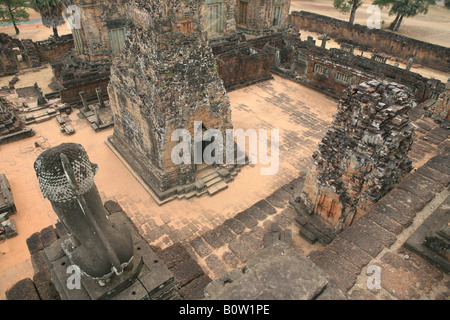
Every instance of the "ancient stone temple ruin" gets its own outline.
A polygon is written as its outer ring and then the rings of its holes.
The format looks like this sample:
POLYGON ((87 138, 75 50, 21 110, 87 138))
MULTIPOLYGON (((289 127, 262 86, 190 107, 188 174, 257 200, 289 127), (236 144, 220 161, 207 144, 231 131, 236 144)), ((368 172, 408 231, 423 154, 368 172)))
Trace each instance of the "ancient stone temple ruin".
POLYGON ((70 5, 78 7, 79 12, 74 12, 71 20, 74 45, 74 50, 51 62, 52 67, 58 87, 61 92, 61 99, 65 102, 73 103, 79 101, 79 92, 84 91, 88 99, 96 99, 96 88, 100 87, 105 94, 109 79, 111 63, 114 56, 120 53, 124 43, 126 31, 126 22, 124 10, 124 1, 120 0, 106 1, 107 0, 93 1, 78 0, 66 2, 67 11, 70 5))
POLYGON ((450 122, 450 77, 446 84, 445 91, 441 93, 441 94, 435 104, 433 104, 427 112, 427 115, 439 122, 444 123, 448 126, 450 122))
POLYGON ((17 116, 17 114, 10 102, 3 98, 0 98, 0 144, 16 140, 34 135, 34 131, 30 128, 26 128, 24 120, 17 116))
POLYGON ((357 86, 350 86, 345 92, 338 106, 338 111, 330 128, 313 156, 302 192, 292 202, 299 214, 298 221, 302 226, 300 233, 312 242, 319 238, 326 243, 330 243, 335 234, 351 224, 366 213, 372 204, 388 193, 403 176, 413 169, 408 154, 413 142, 414 128, 410 123, 408 113, 413 105, 409 90, 400 84, 377 81, 371 81, 357 86))
MULTIPOLYGON (((200 148, 200 154, 207 146, 208 142, 190 143, 191 155, 180 155, 188 158, 189 163, 175 164, 172 158, 172 151, 181 140, 172 134, 177 130, 186 130, 193 138, 196 133, 214 129, 224 137, 226 129, 232 129, 230 103, 222 82, 217 72, 217 67, 211 50, 208 45, 206 32, 203 27, 200 7, 203 1, 134 1, 129 5, 127 10, 131 25, 123 52, 114 62, 108 91, 114 116, 115 124, 114 134, 109 140, 112 144, 152 190, 159 200, 163 200, 177 193, 201 191, 210 186, 206 183, 196 181, 196 172, 205 167, 203 162, 192 161, 194 153, 200 148)), ((215 177, 219 175, 230 176, 229 172, 220 171, 215 177)), ((214 137, 209 137, 209 143, 213 142, 214 137)))

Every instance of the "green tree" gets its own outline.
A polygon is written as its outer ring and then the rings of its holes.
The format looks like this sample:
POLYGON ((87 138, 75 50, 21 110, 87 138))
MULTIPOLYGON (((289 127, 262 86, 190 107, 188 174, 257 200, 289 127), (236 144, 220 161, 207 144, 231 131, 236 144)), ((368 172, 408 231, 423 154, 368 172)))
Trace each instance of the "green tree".
POLYGON ((350 12, 350 16, 349 21, 352 25, 354 23, 356 11, 362 4, 362 0, 334 0, 333 6, 339 11, 343 13, 347 13, 350 12))
POLYGON ((450 8, 450 0, 445 0, 445 6, 448 8, 450 8))
POLYGON ((29 19, 29 14, 26 10, 29 6, 28 0, 0 0, 0 23, 12 24, 14 27, 17 36, 20 32, 17 25, 21 22, 28 21, 29 19))
POLYGON ((436 4, 435 0, 376 0, 372 3, 381 7, 391 7, 388 15, 396 15, 396 17, 388 28, 394 31, 398 31, 402 22, 404 18, 415 16, 419 14, 424 14, 428 13, 428 9, 430 5, 436 4))
POLYGON ((62 13, 64 9, 63 4, 61 0, 30 0, 30 7, 40 13, 42 20, 43 25, 49 28, 52 28, 55 37, 59 37, 57 27, 65 23, 62 13))

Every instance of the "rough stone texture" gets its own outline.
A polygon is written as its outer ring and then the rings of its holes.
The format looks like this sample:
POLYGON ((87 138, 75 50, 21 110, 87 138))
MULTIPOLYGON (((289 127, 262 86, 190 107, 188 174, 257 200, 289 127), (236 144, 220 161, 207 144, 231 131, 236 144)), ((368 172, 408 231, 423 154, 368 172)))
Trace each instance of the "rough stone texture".
POLYGON ((450 240, 449 235, 450 213, 450 197, 447 197, 430 215, 422 224, 405 242, 404 246, 422 257, 432 263, 439 266, 443 270, 450 273, 450 240))
POLYGON ((334 117, 333 124, 322 141, 317 152, 313 156, 313 160, 308 172, 303 190, 300 196, 294 198, 293 205, 304 203, 304 207, 297 205, 297 209, 302 217, 307 220, 309 215, 315 215, 339 231, 348 226, 365 214, 372 205, 390 191, 412 168, 411 161, 407 156, 413 141, 414 131, 407 114, 412 104, 408 89, 395 83, 372 81, 347 88, 338 106, 338 112, 334 117))
POLYGON ((160 255, 169 269, 182 262, 191 258, 189 254, 185 248, 179 243, 171 246, 162 251, 161 251, 160 255))
POLYGON ((288 23, 288 18, 290 10, 291 0, 277 0, 273 1, 269 0, 265 0, 261 1, 237 1, 238 4, 236 17, 238 26, 238 30, 252 34, 263 34, 285 29, 288 23))
POLYGON ((12 287, 6 291, 6 299, 9 300, 40 300, 40 297, 32 280, 28 278, 22 280, 17 283, 12 287))
POLYGON ((39 67, 50 61, 52 61, 73 48, 73 40, 72 35, 64 35, 58 38, 51 37, 47 40, 34 42, 29 39, 25 39, 21 40, 13 38, 4 33, 0 33, 0 76, 12 75, 24 69, 39 67), (19 56, 22 56, 19 62, 19 56))
MULTIPOLYGON (((206 296, 210 299, 217 300, 306 300, 316 299, 322 293, 329 283, 324 274, 308 259, 285 243, 279 241, 259 253, 253 258, 249 260, 243 269, 235 269, 209 284, 205 289, 206 296)), ((344 296, 336 291, 336 295, 344 296)))
POLYGON ((427 112, 426 115, 429 116, 437 121, 441 123, 445 121, 446 120, 450 119, 450 77, 447 82, 445 91, 439 96, 439 98, 435 104, 433 104, 427 112))
POLYGON ((224 222, 224 226, 228 227, 231 230, 236 234, 238 234, 238 235, 243 233, 245 229, 245 226, 238 220, 234 218, 230 219, 229 219, 224 222))
POLYGON ((283 35, 284 42, 288 45, 282 46, 285 52, 285 59, 281 59, 281 65, 272 67, 272 72, 286 78, 312 88, 336 99, 341 98, 341 92, 350 85, 357 85, 363 82, 382 79, 399 83, 411 88, 415 99, 419 102, 424 102, 428 99, 437 99, 445 89, 445 84, 438 80, 426 78, 417 73, 399 68, 395 66, 362 56, 349 53, 341 49, 335 48, 326 49, 316 46, 308 41, 302 41, 297 37, 290 35, 283 35))
POLYGON ((119 58, 114 61, 110 83, 108 89, 115 122, 115 130, 111 141, 161 200, 175 194, 180 186, 194 183, 197 166, 193 164, 175 164, 172 160, 172 150, 179 142, 171 140, 172 133, 178 129, 187 130, 193 138, 195 130, 202 131, 202 127, 194 127, 194 121, 201 121, 205 129, 218 129, 225 137, 225 129, 232 129, 230 103, 218 74, 215 60, 207 41, 207 37, 203 25, 198 1, 156 1, 149 2, 136 1, 127 6, 128 19, 132 22, 128 30, 125 46, 119 58))
POLYGON ((31 255, 37 252, 38 251, 43 250, 43 247, 41 239, 40 234, 39 232, 32 234, 26 241, 28 248, 29 251, 31 255))
MULTIPOLYGON (((391 246, 397 240, 397 236, 412 223, 417 213, 424 209, 428 202, 409 192, 396 188, 374 205, 369 212, 344 231, 327 247, 311 256, 314 262, 324 270, 338 287, 345 292, 352 290, 350 298, 355 299, 410 299, 428 298, 439 299, 445 298, 449 295, 442 292, 448 291, 442 283, 442 272, 432 266, 427 259, 436 264, 441 263, 441 268, 448 268, 448 257, 429 250, 424 244, 425 237, 433 234, 432 230, 439 230, 448 224, 448 196, 406 241, 401 249, 394 251, 391 246), (375 265, 380 267, 382 271, 381 278, 382 292, 377 291, 369 292, 354 285, 366 265, 375 265), (381 255, 383 249, 391 249, 381 255)), ((421 169, 425 169, 448 158, 448 149, 443 148, 442 153, 429 160, 421 169)), ((407 180, 409 184, 420 186, 421 176, 410 172, 407 180)), ((448 174, 450 168, 445 166, 439 167, 441 174, 448 174)), ((450 180, 436 181, 436 185, 448 185, 450 180)), ((440 195, 440 191, 436 191, 435 197, 440 195)))
POLYGON ((54 285, 51 281, 51 275, 50 270, 47 268, 36 273, 33 277, 33 281, 39 295, 42 300, 60 300, 60 297, 54 285))
POLYGON ((447 296, 441 297, 435 295, 434 299, 448 299, 448 284, 442 283, 443 277, 442 272, 435 268, 420 257, 409 251, 404 251, 397 253, 387 252, 381 259, 382 263, 380 267, 382 271, 382 276, 381 287, 396 298, 403 300, 418 299, 423 295, 429 295, 438 282, 447 286, 447 296), (409 258, 405 259, 406 254, 409 258))
POLYGON ((18 233, 16 225, 13 219, 11 218, 7 220, 0 223, 0 240, 2 240, 12 238, 18 235, 18 233))
MULTIPOLYGON (((189 300, 203 299, 203 288, 212 280, 204 272, 198 263, 194 260, 195 252, 190 253, 187 249, 188 247, 192 251, 194 250, 187 244, 177 243, 157 253, 168 267, 171 272, 173 273, 178 286, 181 298, 189 300)), ((201 240, 203 238, 197 238, 201 240)))
POLYGON ((12 214, 16 212, 16 209, 12 192, 10 185, 7 178, 5 174, 0 174, 0 213, 5 214, 4 217, 6 219, 12 214))
POLYGON ((314 13, 303 11, 299 12, 295 11, 291 13, 289 23, 297 28, 315 32, 325 33, 330 36, 337 39, 345 38, 350 39, 358 43, 401 58, 406 60, 412 57, 412 52, 414 52, 414 61, 428 67, 449 72, 450 70, 450 49, 445 47, 421 41, 383 30, 377 29, 368 29, 365 25, 351 24, 349 22, 329 17, 314 13))
POLYGON ((202 276, 204 273, 202 269, 193 259, 189 259, 182 262, 176 265, 170 269, 174 275, 176 280, 179 284, 182 287, 189 283, 193 280, 202 276))
POLYGON ((215 44, 211 42, 211 46, 217 62, 217 69, 221 79, 223 80, 224 86, 228 92, 253 84, 271 79, 273 79, 271 72, 271 68, 273 63, 273 53, 257 48, 249 41, 244 41, 236 36, 232 38, 227 38, 215 44))
POLYGON ((195 279, 191 282, 185 286, 181 288, 179 292, 183 299, 188 300, 200 300, 204 299, 203 291, 207 284, 211 283, 211 279, 205 274, 195 279))
POLYGON ((194 249, 197 254, 201 257, 204 257, 211 253, 211 249, 205 242, 202 237, 197 237, 190 242, 190 244, 194 249))
POLYGON ((53 226, 50 226, 45 228, 40 231, 40 236, 42 244, 44 248, 48 247, 49 245, 56 241, 58 237, 57 236, 55 230, 53 226))
POLYGON ((34 135, 34 131, 31 129, 27 129, 25 125, 25 121, 18 116, 11 103, 10 103, 5 99, 0 97, 0 144, 1 144, 29 137, 34 135))

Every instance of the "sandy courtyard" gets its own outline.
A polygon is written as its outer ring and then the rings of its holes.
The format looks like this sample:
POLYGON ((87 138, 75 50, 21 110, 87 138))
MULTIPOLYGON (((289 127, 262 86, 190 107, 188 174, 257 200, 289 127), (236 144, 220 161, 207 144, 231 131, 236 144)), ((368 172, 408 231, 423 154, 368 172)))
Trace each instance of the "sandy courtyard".
MULTIPOLYGON (((61 133, 55 119, 39 124, 30 126, 37 132, 34 137, 0 146, 0 171, 6 174, 11 185, 18 212, 12 216, 16 223, 19 235, 0 244, 0 298, 4 298, 4 290, 22 278, 32 276, 33 272, 25 240, 32 234, 56 222, 58 218, 51 208, 50 203, 42 197, 33 167, 34 161, 43 150, 34 146, 34 142, 38 141, 43 148, 49 148, 64 142, 74 142, 82 144, 93 162, 97 163, 100 169, 96 177, 96 183, 104 199, 115 198, 139 227, 143 230, 164 225, 176 231, 190 223, 195 224, 198 228, 197 234, 201 234, 211 229, 270 194, 297 176, 300 170, 304 169, 311 154, 324 133, 336 110, 336 102, 312 90, 276 76, 273 80, 229 93, 235 129, 280 129, 280 168, 278 174, 271 176, 261 176, 260 165, 246 166, 226 190, 212 197, 207 196, 181 201, 176 200, 159 207, 151 197, 105 144, 106 138, 112 134, 112 129, 96 134, 84 119, 78 119, 77 112, 73 112, 70 117, 77 134, 67 137, 61 133)), ((163 237, 151 243, 162 248, 172 244, 167 238, 163 237)))

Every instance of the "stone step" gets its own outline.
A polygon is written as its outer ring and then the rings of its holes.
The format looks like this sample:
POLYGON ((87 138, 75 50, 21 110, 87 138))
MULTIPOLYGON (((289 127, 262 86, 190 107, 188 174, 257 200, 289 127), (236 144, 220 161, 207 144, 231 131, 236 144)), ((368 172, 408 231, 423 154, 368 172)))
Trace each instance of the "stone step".
POLYGON ((208 167, 210 168, 202 169, 201 171, 197 171, 196 174, 197 179, 203 179, 214 173, 216 173, 216 170, 212 167, 208 167))
POLYGON ((207 189, 210 196, 214 195, 219 192, 223 190, 228 188, 228 184, 222 181, 220 181, 211 187, 207 189))
POLYGON ((199 173, 203 173, 205 171, 209 169, 213 169, 213 167, 214 166, 210 165, 204 163, 202 164, 196 165, 196 171, 197 175, 199 173))
POLYGON ((306 240, 310 243, 313 244, 318 240, 318 237, 313 233, 306 228, 301 226, 299 234, 306 240))
POLYGON ((209 182, 212 180, 214 180, 218 178, 222 179, 219 174, 215 171, 209 174, 205 177, 201 178, 201 180, 207 184, 207 186, 209 186, 208 183, 209 182))
POLYGON ((219 176, 216 177, 206 182, 206 184, 207 188, 208 188, 214 185, 215 184, 220 182, 224 180, 219 176))
POLYGON ((179 195, 176 197, 180 200, 185 199, 189 199, 194 197, 197 196, 197 191, 193 191, 185 194, 179 195))

